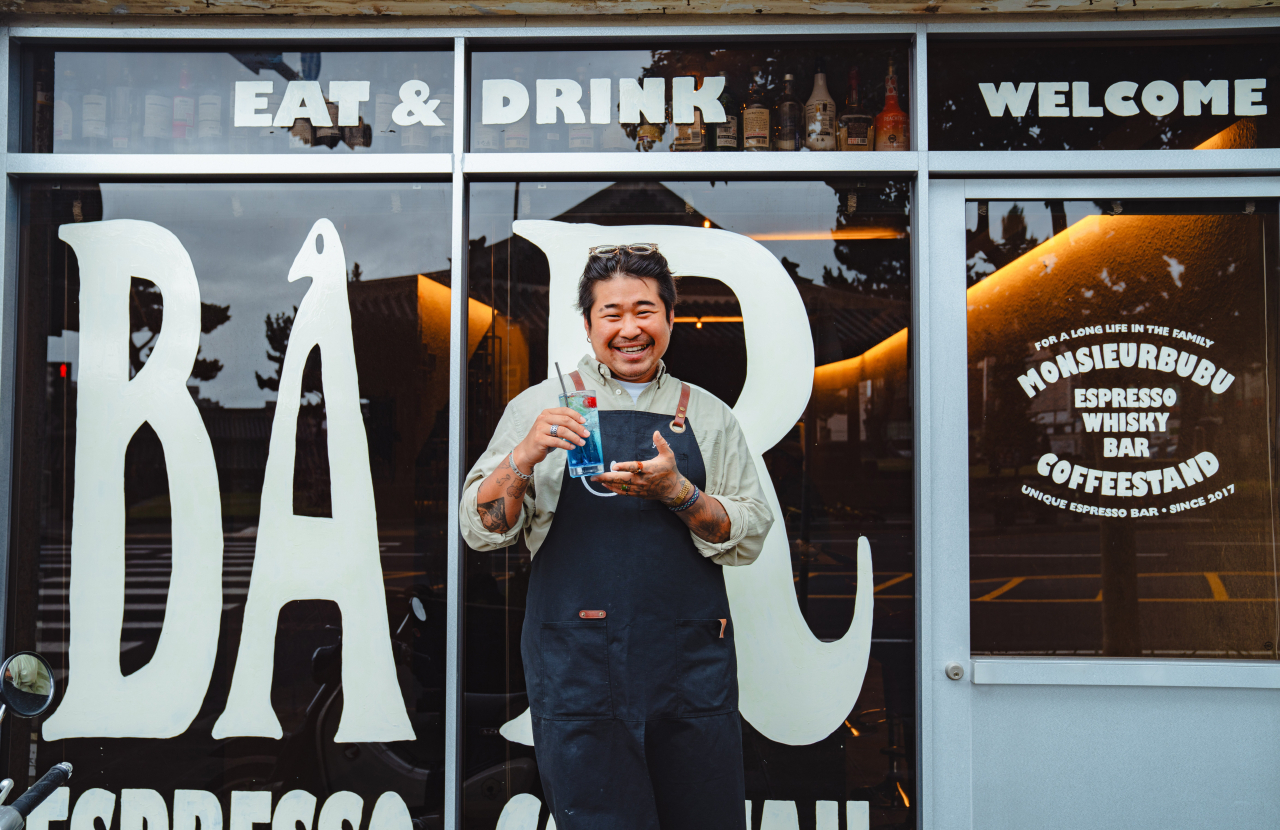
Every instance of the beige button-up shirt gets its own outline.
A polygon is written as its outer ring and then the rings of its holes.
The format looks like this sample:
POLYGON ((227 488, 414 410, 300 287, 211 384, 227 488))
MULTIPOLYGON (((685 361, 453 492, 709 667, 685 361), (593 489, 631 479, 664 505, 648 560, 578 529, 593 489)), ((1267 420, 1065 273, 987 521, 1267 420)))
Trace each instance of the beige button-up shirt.
MULTIPOLYGON (((721 565, 748 565, 757 558, 774 518, 761 489, 755 465, 740 427, 728 406, 709 393, 692 384, 687 417, 695 432, 706 472, 705 493, 715 496, 724 507, 730 521, 730 539, 717 545, 690 534, 700 553, 721 565)), ((487 449, 466 477, 460 511, 460 524, 463 537, 474 550, 492 550, 514 544, 518 533, 523 532, 529 550, 535 555, 545 539, 554 518, 564 476, 567 450, 553 450, 535 469, 519 517, 510 531, 500 534, 489 531, 482 525, 478 511, 479 486, 498 466, 507 464, 507 455, 524 438, 542 410, 558 406, 559 382, 554 376, 521 393, 508 404, 487 449)), ((599 410, 637 410, 674 415, 682 383, 667 373, 661 361, 658 376, 635 400, 612 379, 608 368, 587 354, 578 364, 585 388, 596 390, 599 410)), ((566 374, 565 384, 572 385, 566 374)))

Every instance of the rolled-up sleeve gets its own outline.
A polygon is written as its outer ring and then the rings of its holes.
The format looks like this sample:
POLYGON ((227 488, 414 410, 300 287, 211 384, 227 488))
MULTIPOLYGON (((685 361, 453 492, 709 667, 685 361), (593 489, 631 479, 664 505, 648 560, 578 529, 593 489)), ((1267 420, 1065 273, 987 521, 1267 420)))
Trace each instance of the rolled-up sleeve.
POLYGON ((506 533, 496 533, 489 530, 482 524, 478 509, 478 492, 483 481, 501 465, 506 464, 506 456, 525 436, 527 429, 521 422, 517 402, 513 400, 506 408, 486 450, 466 476, 459 512, 460 529, 464 540, 475 550, 494 550, 515 544, 528 516, 533 513, 535 496, 532 484, 526 489, 520 513, 512 527, 506 533))
POLYGON ((713 448, 707 472, 707 494, 714 496, 723 506, 730 521, 730 536, 724 543, 711 543, 691 533, 696 546, 703 555, 724 566, 749 565, 759 556, 765 539, 773 523, 773 516, 762 491, 754 459, 739 425, 729 409, 725 406, 726 423, 722 440, 713 448))

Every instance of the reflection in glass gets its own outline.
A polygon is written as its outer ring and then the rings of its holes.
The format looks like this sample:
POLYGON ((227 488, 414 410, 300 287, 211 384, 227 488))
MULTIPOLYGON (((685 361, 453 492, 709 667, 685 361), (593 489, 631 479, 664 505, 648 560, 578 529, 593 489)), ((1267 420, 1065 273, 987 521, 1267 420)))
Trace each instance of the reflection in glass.
MULTIPOLYGON (((527 240, 512 235, 513 219, 544 219, 612 225, 655 224, 726 229, 759 240, 786 268, 808 311, 818 367, 805 416, 779 444, 763 453, 789 536, 797 601, 815 637, 832 641, 844 635, 853 616, 859 534, 867 536, 874 552, 876 591, 870 662, 861 695, 842 727, 807 747, 776 744, 743 722, 747 793, 759 818, 765 800, 795 802, 804 826, 812 826, 819 802, 867 801, 872 827, 914 826, 915 726, 912 451, 906 326, 910 316, 909 187, 904 181, 836 180, 829 182, 526 182, 471 185, 471 340, 468 364, 468 466, 484 451, 507 401, 547 375, 549 270, 546 257, 527 240)), ((519 646, 531 565, 524 543, 495 552, 466 552, 463 826, 493 829, 506 802, 520 793, 541 797, 535 748, 506 740, 497 730, 528 708, 519 646)), ((735 294, 721 282, 688 274, 680 278, 675 328, 665 362, 674 376, 705 388, 732 406, 741 394, 747 366, 741 307, 735 294)))
POLYGON ((804 151, 867 150, 877 146, 864 135, 841 145, 838 100, 851 111, 883 114, 896 126, 892 140, 878 149, 908 150, 910 130, 906 115, 895 108, 908 109, 907 45, 890 41, 858 43, 830 42, 792 46, 696 47, 613 50, 473 52, 470 152, 602 152, 788 150, 804 151), (720 98, 727 121, 709 122, 701 107, 682 116, 676 103, 678 85, 692 83, 691 90, 722 82, 720 98), (623 123, 624 86, 643 104, 623 123), (789 133, 780 139, 784 110, 789 133), (851 86, 861 86, 852 96, 851 86))
POLYGON ((21 652, 10 657, 3 666, 3 687, 0 691, 0 696, 8 708, 18 715, 28 717, 41 713, 49 705, 54 693, 54 685, 50 667, 41 656, 32 652, 21 652))
MULTIPOLYGON (((61 759, 74 762, 80 787, 206 790, 218 795, 226 812, 232 790, 307 791, 322 801, 333 792, 352 791, 364 799, 365 818, 383 792, 394 791, 426 826, 438 826, 443 803, 448 399, 449 286, 428 276, 448 267, 449 184, 157 184, 56 182, 30 185, 22 194, 20 319, 14 540, 10 560, 11 599, 7 629, 10 649, 37 649, 52 660, 55 681, 67 678, 78 390, 83 379, 79 261, 57 234, 63 225, 125 219, 153 222, 172 232, 190 256, 202 298, 198 358, 186 385, 212 446, 220 490, 224 555, 219 651, 202 709, 181 736, 155 741, 77 739, 31 744, 29 730, 9 730, 5 752, 16 779, 36 756, 40 770, 61 759), (342 618, 335 603, 313 600, 290 602, 279 610, 270 698, 285 737, 212 739, 212 725, 225 710, 255 557, 261 498, 283 362, 298 307, 312 280, 287 281, 289 269, 314 222, 332 220, 345 253, 354 358, 376 517, 388 627, 401 695, 417 740, 388 743, 334 743, 342 709, 342 618)), ((124 590, 119 665, 130 676, 152 661, 166 616, 174 539, 166 458, 178 436, 162 436, 145 423, 132 438, 122 460, 124 590)), ((297 422, 292 512, 298 516, 332 517, 324 366, 343 358, 316 350, 306 360, 297 422)), ((129 291, 129 374, 143 372, 168 325, 164 294, 151 282, 134 278, 129 291)))
POLYGON ((453 61, 449 52, 287 52, 267 50, 223 52, 99 52, 35 49, 26 54, 23 151, 42 153, 282 153, 330 151, 392 153, 452 152, 453 61))
POLYGON ((972 645, 974 653, 1276 658, 1275 473, 1273 469, 1274 353, 1276 210, 1275 201, 970 202, 967 213, 972 645))

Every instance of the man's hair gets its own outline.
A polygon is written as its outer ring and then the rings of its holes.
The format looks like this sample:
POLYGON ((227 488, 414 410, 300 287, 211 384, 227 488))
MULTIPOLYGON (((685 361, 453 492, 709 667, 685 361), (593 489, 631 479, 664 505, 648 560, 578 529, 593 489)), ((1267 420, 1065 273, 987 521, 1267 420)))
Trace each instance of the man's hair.
POLYGON ((677 294, 675 281, 665 257, 657 251, 645 254, 632 253, 623 247, 614 253, 606 256, 590 255, 578 286, 578 307, 589 323, 591 309, 594 303, 594 288, 596 284, 617 277, 645 278, 656 281, 658 293, 665 306, 665 311, 668 316, 676 306, 677 294))

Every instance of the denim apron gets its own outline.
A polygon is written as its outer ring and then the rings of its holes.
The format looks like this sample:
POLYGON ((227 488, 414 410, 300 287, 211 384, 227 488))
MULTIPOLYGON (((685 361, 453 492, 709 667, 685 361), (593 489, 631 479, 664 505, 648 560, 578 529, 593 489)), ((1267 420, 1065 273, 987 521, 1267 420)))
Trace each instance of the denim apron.
MULTIPOLYGON (((585 479, 570 478, 567 468, 550 532, 533 560, 521 646, 538 764, 545 798, 559 830, 745 830, 745 793, 733 629, 721 566, 701 555, 680 518, 656 501, 616 495, 585 479)), ((703 461, 691 424, 676 432, 670 415, 626 410, 600 412, 604 462, 654 459, 653 433, 659 430, 672 447, 680 471, 699 488, 706 486, 703 461)))

